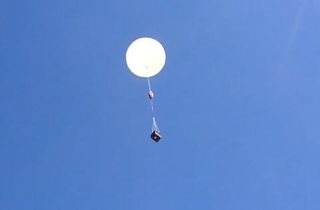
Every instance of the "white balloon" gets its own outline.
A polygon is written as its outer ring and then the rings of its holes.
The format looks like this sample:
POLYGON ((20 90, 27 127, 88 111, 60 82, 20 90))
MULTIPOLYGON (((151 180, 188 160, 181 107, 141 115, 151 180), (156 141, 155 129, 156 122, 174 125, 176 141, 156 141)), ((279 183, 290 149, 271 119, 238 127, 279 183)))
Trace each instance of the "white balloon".
POLYGON ((127 65, 130 71, 136 75, 140 77, 151 77, 157 74, 161 71, 165 64, 166 56, 165 51, 162 45, 156 40, 151 38, 144 37, 138 39, 131 43, 127 50, 126 55, 126 59, 127 65))

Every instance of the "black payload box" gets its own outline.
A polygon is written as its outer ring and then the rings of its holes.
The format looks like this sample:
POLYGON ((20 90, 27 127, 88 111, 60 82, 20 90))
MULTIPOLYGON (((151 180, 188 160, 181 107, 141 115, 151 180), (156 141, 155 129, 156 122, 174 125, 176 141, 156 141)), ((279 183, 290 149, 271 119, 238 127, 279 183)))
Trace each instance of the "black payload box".
POLYGON ((159 142, 161 138, 161 136, 160 132, 154 131, 153 131, 151 135, 151 137, 155 142, 159 142))

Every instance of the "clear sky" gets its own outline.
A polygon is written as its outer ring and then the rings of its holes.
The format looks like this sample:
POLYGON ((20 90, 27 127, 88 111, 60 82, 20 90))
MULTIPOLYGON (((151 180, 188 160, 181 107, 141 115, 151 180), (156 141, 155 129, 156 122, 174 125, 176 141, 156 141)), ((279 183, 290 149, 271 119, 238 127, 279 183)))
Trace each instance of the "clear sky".
POLYGON ((320 174, 320 0, 241 0, 159 1, 101 0, 32 0, 26 1, 0 0, 0 210, 208 210, 320 210, 320 174), (152 79, 159 125, 164 137, 157 145, 149 138, 152 120, 147 97, 147 81, 132 74, 126 67, 125 52, 130 43, 142 35, 158 39, 164 46, 167 54, 167 62, 163 71, 152 79))

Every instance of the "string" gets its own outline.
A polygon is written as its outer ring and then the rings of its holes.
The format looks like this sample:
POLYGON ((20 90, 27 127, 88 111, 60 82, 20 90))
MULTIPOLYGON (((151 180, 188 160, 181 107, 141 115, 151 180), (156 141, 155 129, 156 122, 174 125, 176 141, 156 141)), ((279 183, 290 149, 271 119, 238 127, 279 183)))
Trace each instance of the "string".
MULTIPOLYGON (((152 130, 152 131, 156 131, 160 132, 160 131, 157 125, 156 121, 156 117, 153 101, 153 95, 150 98, 150 104, 153 118, 152 116, 153 121, 152 130)), ((153 93, 151 86, 150 78, 148 76, 147 81, 148 79, 148 84, 149 94, 153 94, 153 93)))

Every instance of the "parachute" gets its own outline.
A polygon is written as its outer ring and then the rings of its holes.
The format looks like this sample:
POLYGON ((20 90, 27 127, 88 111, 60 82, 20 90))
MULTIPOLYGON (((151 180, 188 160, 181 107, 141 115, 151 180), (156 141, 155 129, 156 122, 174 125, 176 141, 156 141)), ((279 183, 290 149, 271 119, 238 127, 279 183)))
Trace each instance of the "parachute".
POLYGON ((150 136, 155 142, 159 142, 162 137, 159 129, 156 122, 156 116, 153 102, 155 95, 151 87, 150 77, 152 77, 159 73, 163 68, 165 64, 166 56, 165 51, 161 43, 154 39, 147 37, 143 37, 138 39, 137 39, 131 43, 127 50, 126 55, 126 62, 129 69, 132 73, 139 77, 147 78, 148 84, 148 97, 150 101, 150 105, 153 117, 152 118, 152 132, 150 136))

